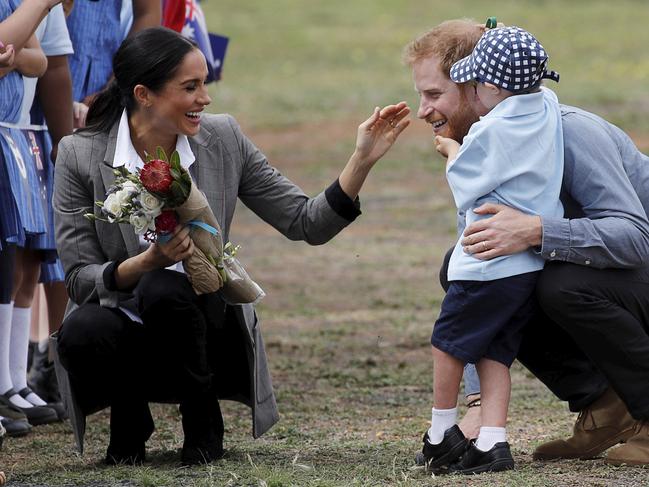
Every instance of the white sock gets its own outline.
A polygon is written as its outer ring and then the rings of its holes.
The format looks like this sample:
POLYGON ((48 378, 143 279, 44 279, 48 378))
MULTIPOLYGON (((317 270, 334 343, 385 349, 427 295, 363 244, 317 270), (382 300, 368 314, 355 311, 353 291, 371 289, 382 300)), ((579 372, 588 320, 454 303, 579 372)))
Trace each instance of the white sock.
MULTIPOLYGON (((9 304, 0 304, 0 393, 3 394, 13 388, 10 369, 11 333, 12 328, 13 302, 9 304)), ((25 400, 16 393, 8 399, 16 406, 24 408, 32 407, 32 404, 25 400)))
POLYGON ((10 342, 9 365, 10 375, 14 390, 18 392, 27 386, 26 380, 27 372, 27 361, 31 314, 31 308, 22 308, 14 306, 12 318, 10 342))
POLYGON ((480 450, 485 452, 490 450, 497 443, 506 441, 506 428, 502 427, 481 427, 480 429, 478 438, 476 442, 476 447, 480 450))
POLYGON ((2 394, 13 387, 9 367, 10 343, 13 303, 6 304, 0 304, 0 394, 2 394))
MULTIPOLYGON (((9 369, 14 391, 19 392, 27 386, 27 365, 28 351, 31 317, 31 307, 24 308, 14 307, 12 318, 11 335, 9 361, 9 369)), ((36 406, 42 406, 46 404, 39 396, 32 392, 25 398, 29 404, 36 406)))
POLYGON ((445 431, 455 425, 457 420, 457 407, 450 409, 438 409, 432 408, 431 426, 428 431, 428 442, 434 445, 441 443, 443 440, 445 431))

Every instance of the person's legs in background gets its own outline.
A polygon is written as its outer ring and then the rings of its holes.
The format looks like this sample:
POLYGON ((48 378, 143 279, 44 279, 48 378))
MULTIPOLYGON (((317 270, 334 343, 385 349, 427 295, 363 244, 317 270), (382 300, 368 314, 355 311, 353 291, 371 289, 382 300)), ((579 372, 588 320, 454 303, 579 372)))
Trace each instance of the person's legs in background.
POLYGON ((28 384, 39 396, 49 404, 61 402, 60 392, 49 349, 49 336, 60 328, 63 318, 68 299, 64 281, 57 281, 42 282, 45 300, 41 296, 40 310, 36 310, 32 306, 32 314, 38 317, 32 325, 33 345, 33 359, 28 374, 28 384), (34 337, 34 326, 39 324, 38 319, 45 321, 48 325, 46 333, 38 332, 34 337))
MULTIPOLYGON (((28 390, 26 382, 26 369, 28 348, 30 317, 29 308, 33 294, 33 288, 30 294, 28 284, 23 288, 23 282, 33 281, 34 267, 31 253, 27 253, 13 245, 3 241, 2 250, 0 250, 0 259, 3 271, 0 275, 0 404, 8 410, 20 409, 32 425, 45 424, 59 420, 56 411, 46 406, 42 400, 28 390)), ((18 427, 18 433, 24 432, 25 427, 18 427)))
POLYGON ((482 415, 480 382, 475 364, 466 364, 463 373, 465 404, 467 408, 466 412, 462 418, 458 425, 465 436, 470 439, 478 437, 479 431, 482 424, 482 415))

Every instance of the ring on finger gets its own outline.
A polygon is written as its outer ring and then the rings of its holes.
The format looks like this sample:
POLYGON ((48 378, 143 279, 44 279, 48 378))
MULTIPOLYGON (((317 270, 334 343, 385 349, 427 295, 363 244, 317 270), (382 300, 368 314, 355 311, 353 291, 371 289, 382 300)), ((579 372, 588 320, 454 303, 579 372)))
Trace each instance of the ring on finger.
POLYGON ((481 242, 482 246, 484 252, 485 251, 487 250, 487 246, 486 241, 483 241, 481 242))

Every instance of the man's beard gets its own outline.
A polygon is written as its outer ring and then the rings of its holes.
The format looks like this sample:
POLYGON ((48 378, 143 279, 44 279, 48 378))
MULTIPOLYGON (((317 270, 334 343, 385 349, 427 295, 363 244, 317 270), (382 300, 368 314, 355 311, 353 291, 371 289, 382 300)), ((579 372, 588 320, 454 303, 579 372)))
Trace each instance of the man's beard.
POLYGON ((479 116, 472 108, 463 89, 460 92, 460 104, 452 117, 449 117, 447 122, 448 128, 448 137, 453 139, 461 144, 464 138, 467 134, 473 124, 479 120, 479 116))

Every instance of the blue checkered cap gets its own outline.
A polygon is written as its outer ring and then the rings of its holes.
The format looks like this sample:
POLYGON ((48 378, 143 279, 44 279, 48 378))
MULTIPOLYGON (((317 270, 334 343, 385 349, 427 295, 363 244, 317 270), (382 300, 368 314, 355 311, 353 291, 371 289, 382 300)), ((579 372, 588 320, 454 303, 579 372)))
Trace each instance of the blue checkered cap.
POLYGON ((450 72, 450 78, 457 83, 463 83, 474 79, 480 82, 488 82, 505 89, 515 92, 523 91, 537 84, 541 79, 546 78, 559 82, 559 74, 553 71, 547 71, 548 56, 543 47, 533 35, 518 27, 513 26, 487 30, 483 35, 470 55, 452 65, 450 72))

